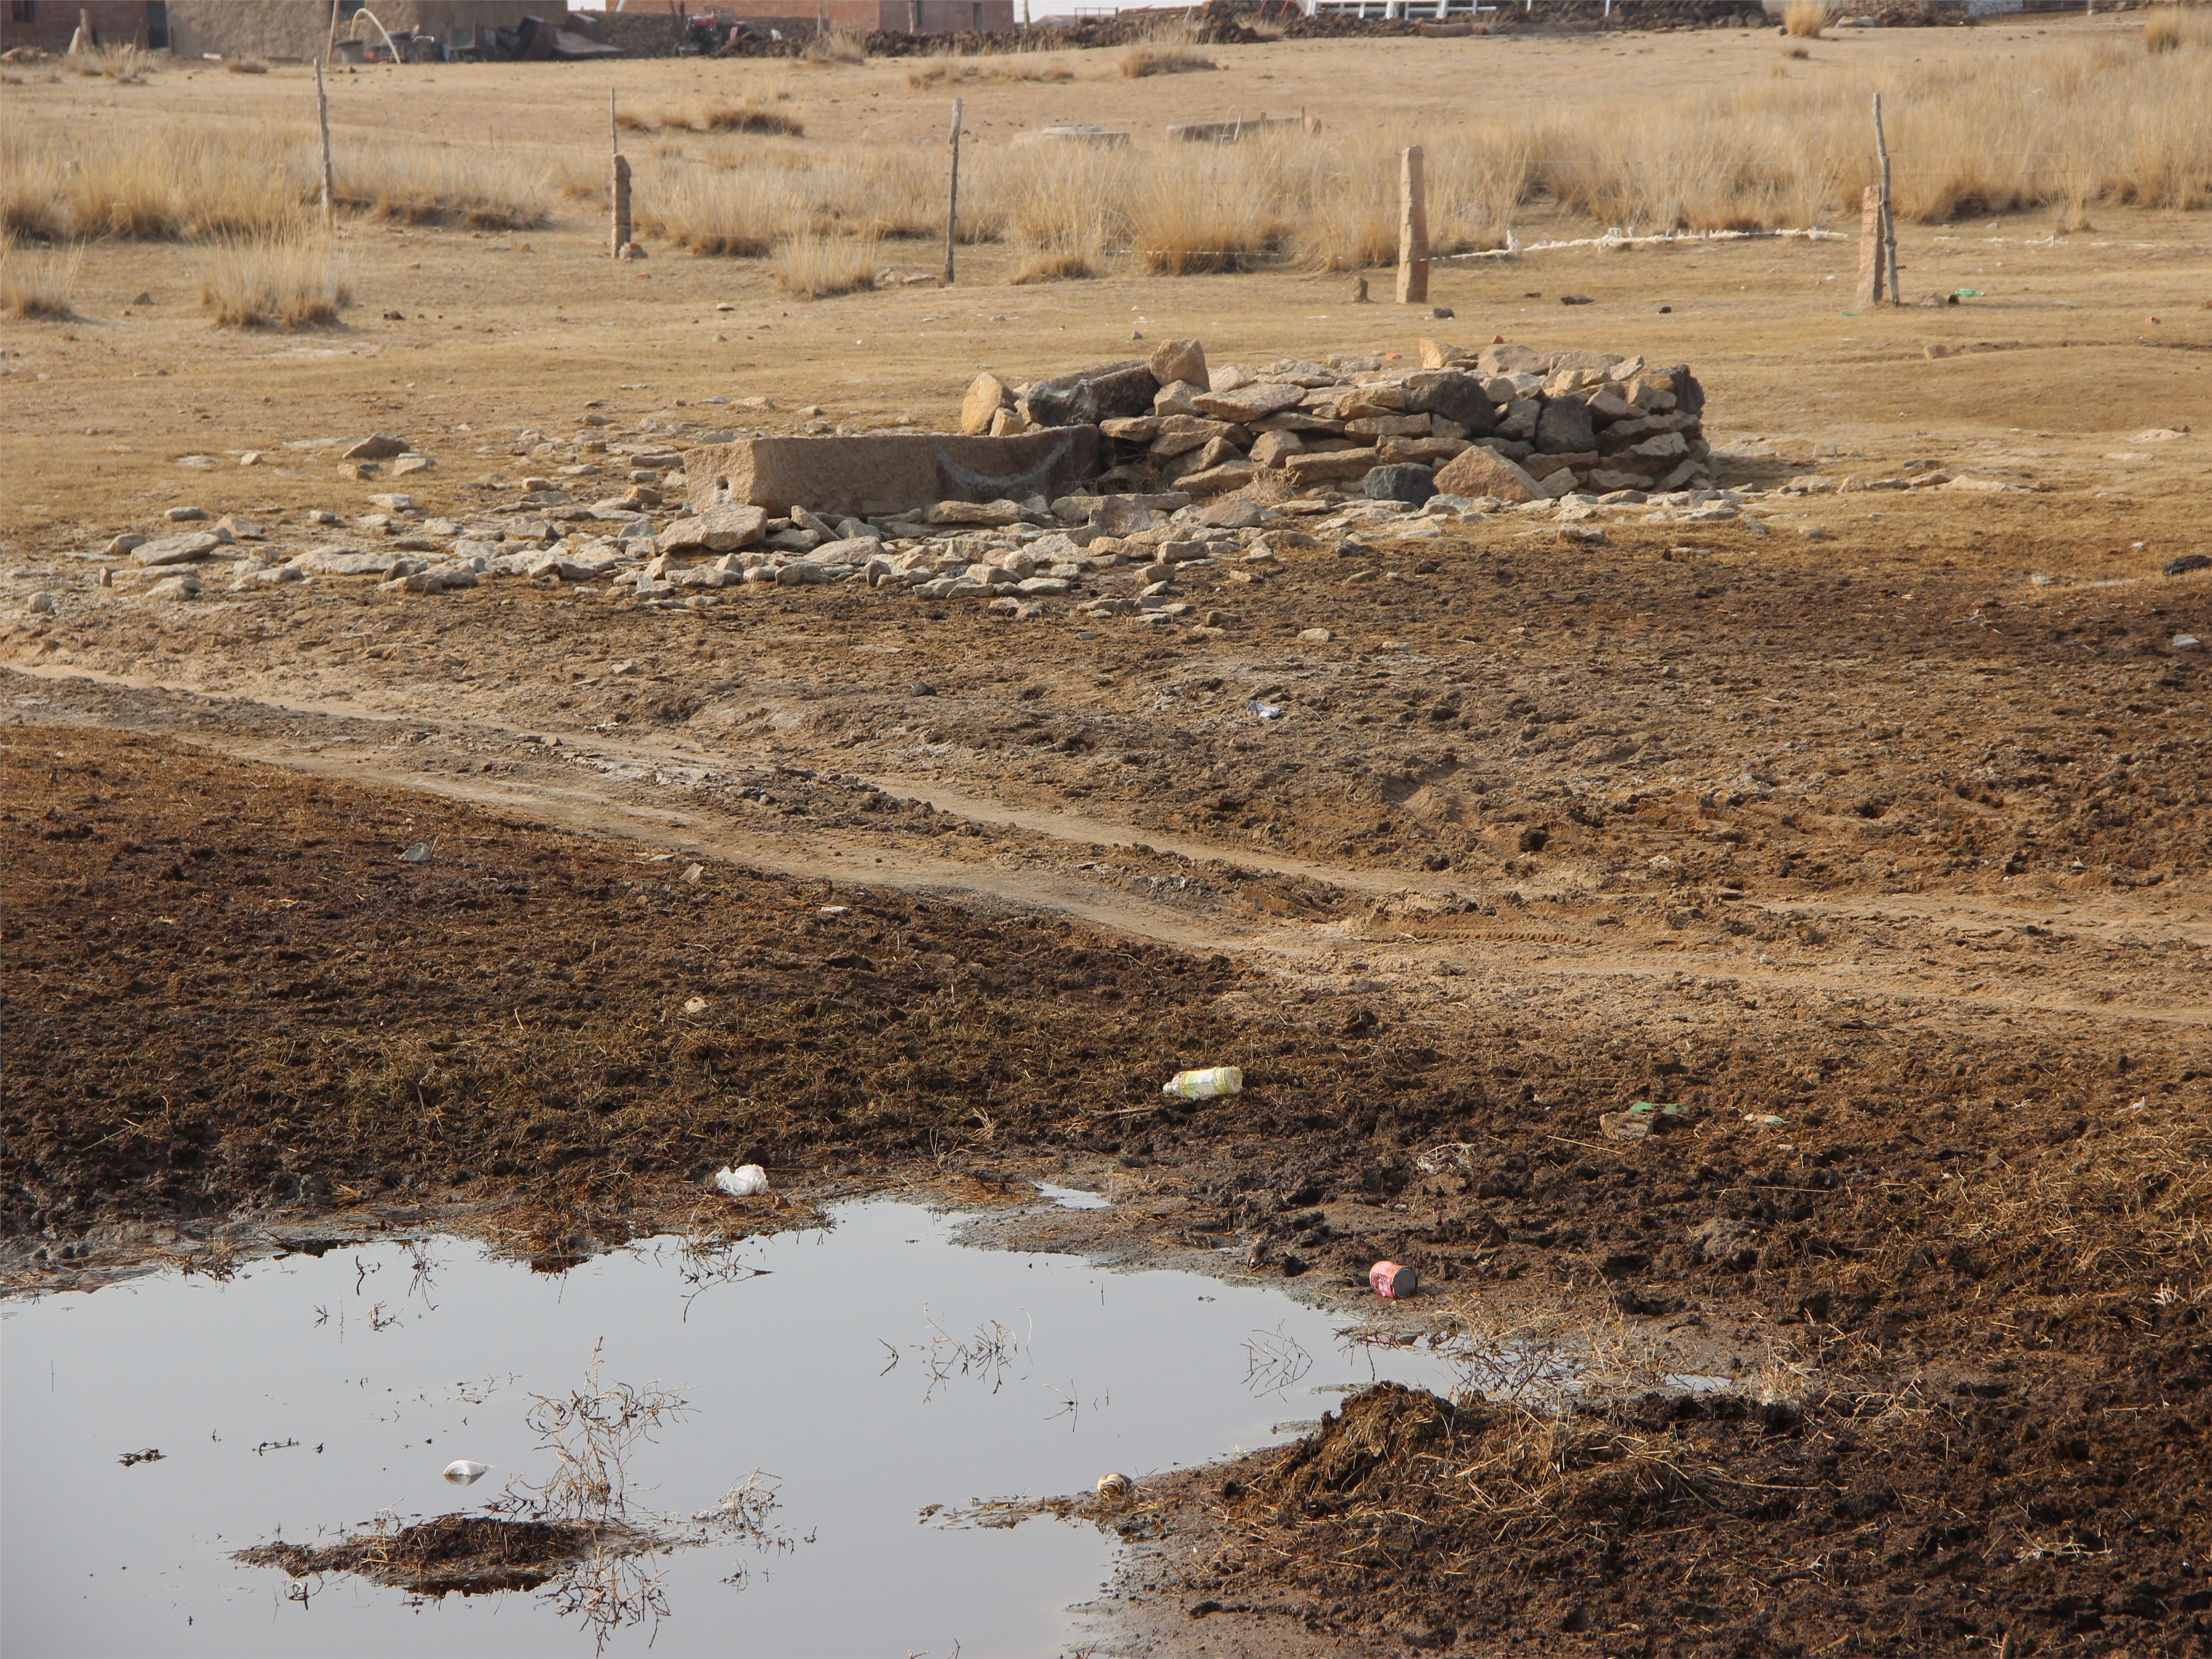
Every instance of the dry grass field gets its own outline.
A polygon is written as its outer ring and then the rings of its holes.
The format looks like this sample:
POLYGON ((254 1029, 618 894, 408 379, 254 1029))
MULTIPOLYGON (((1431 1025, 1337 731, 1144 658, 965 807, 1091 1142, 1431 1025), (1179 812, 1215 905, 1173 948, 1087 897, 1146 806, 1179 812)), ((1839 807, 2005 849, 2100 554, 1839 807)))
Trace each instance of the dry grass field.
POLYGON ((332 77, 336 226, 323 232, 309 78, 141 60, 10 66, 0 92, 0 601, 5 1264, 58 1283, 32 1249, 66 1237, 126 1257, 173 1218, 465 1197, 515 1235, 616 1242, 696 1212, 702 1123, 799 1195, 826 1182, 1049 1179, 1115 1193, 1097 1224, 1133 1260, 1189 1228, 1251 1245, 1235 1268, 1350 1290, 1376 1250, 1419 1267, 1455 1331, 1541 1332, 1585 1356, 1694 1343, 1724 1388, 1526 1414, 1378 1393, 1291 1449, 1144 1486, 1121 1606, 1160 1653, 2203 1653, 2207 1602, 2212 885, 2205 652, 2212 540, 2212 34, 2198 10, 1929 29, 1857 29, 1793 7, 1792 29, 1262 44, 959 58, 432 67, 332 77), (1215 367, 1359 352, 1407 368, 1423 339, 1617 351, 1695 368, 1720 481, 1750 492, 1745 514, 1470 517, 1417 536, 1357 521, 1190 569, 1188 627, 917 599, 894 586, 749 585, 690 607, 523 577, 432 597, 337 577, 159 601, 106 544, 185 507, 245 518, 284 550, 381 535, 374 495, 404 490, 429 520, 514 522, 526 477, 620 491, 636 453, 724 426, 775 432, 949 427, 979 370, 1019 380, 1146 351, 1195 337, 1215 367), (1896 164, 1904 307, 1853 303, 1875 89, 1896 164), (1427 307, 1389 304, 1398 147, 1424 145, 1438 259, 1427 307), (1159 1108, 1156 1071, 1234 1056, 1250 1081, 1236 1100, 1159 1108), (940 287, 946 123, 966 101, 957 283, 940 287), (645 258, 609 257, 609 88, 645 258), (434 465, 398 477, 345 476, 340 446, 399 433, 434 465), (1639 1097, 1689 1106, 1680 1133, 1620 1140, 1601 1121, 1639 1097), (1171 123, 1304 116, 1242 145, 1170 145, 1171 123), (665 1011, 695 981, 727 1012, 695 1030, 665 1011), (1018 141, 1055 124, 1128 132, 1126 145, 1018 141))

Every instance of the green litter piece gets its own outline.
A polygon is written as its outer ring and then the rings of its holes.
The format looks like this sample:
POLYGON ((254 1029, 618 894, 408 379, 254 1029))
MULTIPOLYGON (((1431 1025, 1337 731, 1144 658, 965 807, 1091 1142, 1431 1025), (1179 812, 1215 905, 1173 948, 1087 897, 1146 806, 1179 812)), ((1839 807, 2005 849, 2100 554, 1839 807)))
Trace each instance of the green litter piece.
POLYGON ((1770 1114, 1766 1115, 1747 1114, 1744 1119, 1747 1122, 1763 1127, 1773 1127, 1781 1126, 1785 1121, 1782 1116, 1770 1114))
POLYGON ((1844 311, 1839 313, 1842 317, 1853 318, 1858 318, 1863 314, 1853 311, 1844 311))
POLYGON ((1984 291, 1967 289, 1960 289, 1953 291, 1956 297, 1984 297, 1984 291))

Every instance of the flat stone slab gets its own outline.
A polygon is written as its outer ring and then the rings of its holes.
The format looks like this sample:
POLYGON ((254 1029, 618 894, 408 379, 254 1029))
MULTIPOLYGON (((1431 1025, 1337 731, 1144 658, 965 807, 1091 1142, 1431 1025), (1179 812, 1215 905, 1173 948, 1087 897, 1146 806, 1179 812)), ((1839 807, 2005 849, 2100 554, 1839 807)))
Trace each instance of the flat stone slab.
POLYGON ((781 517, 799 506, 823 515, 869 517, 948 501, 981 501, 1063 496, 1098 471, 1099 431, 1096 426, 1080 425, 1001 437, 921 434, 763 437, 689 450, 684 463, 690 511, 702 516, 717 507, 750 505, 781 517))

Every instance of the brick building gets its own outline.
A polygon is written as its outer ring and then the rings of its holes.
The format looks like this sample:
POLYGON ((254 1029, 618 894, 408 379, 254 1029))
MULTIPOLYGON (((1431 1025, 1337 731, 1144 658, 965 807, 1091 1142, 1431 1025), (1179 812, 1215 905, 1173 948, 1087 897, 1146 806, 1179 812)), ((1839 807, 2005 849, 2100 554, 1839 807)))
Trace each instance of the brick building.
POLYGON ((91 25, 98 44, 157 49, 168 46, 165 5, 152 0, 0 0, 0 51, 23 46, 58 53, 68 50, 82 14, 91 25))
POLYGON ((787 20, 813 22, 817 16, 831 26, 860 36, 876 32, 926 33, 1012 30, 1019 25, 1016 0, 738 0, 738 3, 696 8, 747 21, 770 23, 787 20))

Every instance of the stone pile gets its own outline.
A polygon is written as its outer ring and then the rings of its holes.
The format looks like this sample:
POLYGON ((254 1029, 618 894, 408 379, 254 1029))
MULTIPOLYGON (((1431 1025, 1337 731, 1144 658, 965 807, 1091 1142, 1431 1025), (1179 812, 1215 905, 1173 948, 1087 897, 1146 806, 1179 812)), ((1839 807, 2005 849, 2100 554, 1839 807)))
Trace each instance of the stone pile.
POLYGON ((1297 360, 1210 368, 1200 342, 1173 339, 1143 360, 1114 363, 1018 387, 988 374, 975 379, 963 405, 963 432, 1002 437, 1095 422, 1104 441, 1100 483, 1111 489, 1179 490, 1200 496, 1277 482, 1294 490, 1331 485, 1417 504, 1432 492, 1519 501, 1559 497, 1575 490, 1668 492, 1711 485, 1710 449, 1702 434, 1703 390, 1686 365, 1657 366, 1601 351, 1547 351, 1499 342, 1470 353, 1437 341, 1421 342, 1419 368, 1390 368, 1377 356, 1333 355, 1325 364, 1297 360))
MULTIPOLYGON (((430 595, 517 580, 654 607, 716 605, 771 588, 846 583, 1031 615, 1055 607, 1221 628, 1235 619, 1179 598, 1177 581, 1209 568, 1233 586, 1267 580, 1279 561, 1307 555, 1346 558, 1346 580, 1358 581, 1372 556, 1438 537, 1455 521, 1526 515, 1556 520, 1565 536, 1602 538, 1589 520, 1621 514, 1696 523, 1740 517, 1745 497, 1705 488, 1701 391, 1686 367, 1654 371, 1635 360, 1496 347, 1469 356, 1425 343, 1420 368, 1355 356, 1209 370, 1197 342, 1170 342, 1149 357, 1015 388, 984 376, 970 391, 962 422, 976 436, 854 432, 811 419, 797 437, 740 434, 649 417, 626 436, 608 416, 589 413, 572 438, 517 430, 518 476, 492 475, 465 488, 504 497, 441 518, 399 491, 370 495, 368 513, 264 526, 179 507, 149 535, 118 536, 107 552, 143 573, 137 592, 165 600, 265 592, 293 583, 374 582, 394 592, 430 595), (908 489, 896 506, 854 510, 739 499, 730 482, 741 460, 754 482, 872 479, 908 489), (925 477, 957 482, 972 498, 913 499, 909 486, 925 477), (915 471, 917 446, 934 455, 940 472, 915 471)), ((404 439, 375 434, 366 447, 413 454, 404 439)))

